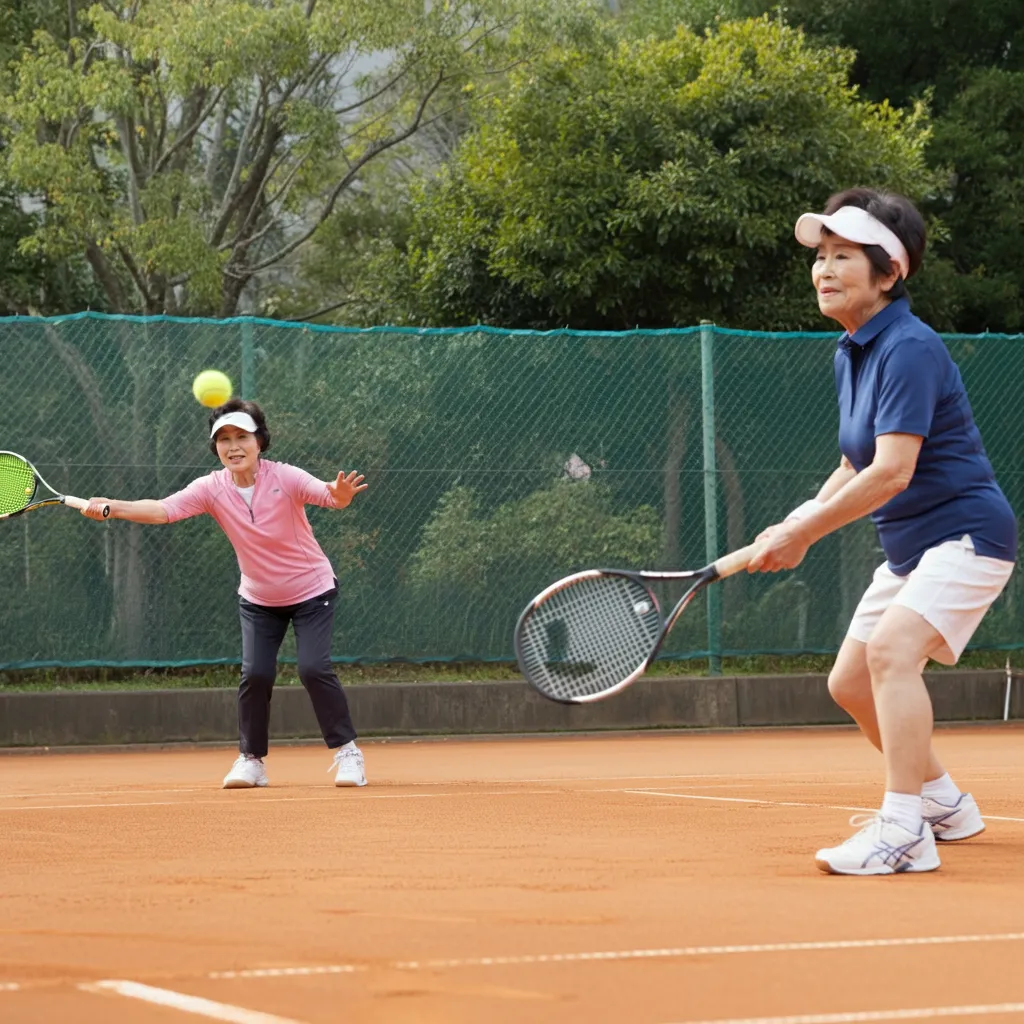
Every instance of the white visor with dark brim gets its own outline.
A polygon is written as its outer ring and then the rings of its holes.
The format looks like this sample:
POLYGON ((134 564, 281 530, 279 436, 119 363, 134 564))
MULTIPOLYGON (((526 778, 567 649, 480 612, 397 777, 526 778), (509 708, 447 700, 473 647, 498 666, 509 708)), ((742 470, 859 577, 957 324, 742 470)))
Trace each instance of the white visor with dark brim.
POLYGON ((252 416, 247 413, 239 411, 235 411, 224 415, 220 417, 213 423, 210 435, 211 439, 215 437, 218 431, 225 426, 235 426, 250 433, 256 434, 258 427, 252 416))
POLYGON ((878 245, 898 264, 903 278, 907 278, 909 270, 909 258, 906 248, 895 233, 866 211, 857 207, 844 206, 831 215, 806 213, 799 217, 795 226, 795 236, 800 243, 810 249, 820 246, 824 228, 829 229, 836 236, 861 245, 878 245))

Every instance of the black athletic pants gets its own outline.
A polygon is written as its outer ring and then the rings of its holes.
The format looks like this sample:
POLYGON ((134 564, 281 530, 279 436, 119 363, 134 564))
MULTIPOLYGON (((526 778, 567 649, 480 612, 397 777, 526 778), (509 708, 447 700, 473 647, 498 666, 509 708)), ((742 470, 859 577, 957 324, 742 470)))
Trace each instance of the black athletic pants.
POLYGON ((242 672, 238 696, 239 744, 240 752, 262 757, 268 752, 270 703, 276 675, 277 656, 289 624, 293 625, 297 647, 298 675, 311 700, 325 742, 329 748, 340 747, 356 737, 345 696, 331 663, 330 653, 337 588, 295 605, 276 607, 256 605, 240 597, 239 604, 242 633, 242 672))

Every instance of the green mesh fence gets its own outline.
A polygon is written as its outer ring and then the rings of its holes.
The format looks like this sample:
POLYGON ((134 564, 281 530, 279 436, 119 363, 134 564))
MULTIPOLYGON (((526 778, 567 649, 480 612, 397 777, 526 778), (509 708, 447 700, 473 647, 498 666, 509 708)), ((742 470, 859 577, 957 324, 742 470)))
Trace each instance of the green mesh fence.
MULTIPOLYGON (((328 479, 341 468, 365 472, 370 489, 345 512, 309 509, 314 530, 337 571, 340 589, 334 651, 339 660, 511 660, 511 633, 520 608, 538 589, 567 572, 589 566, 695 567, 705 563, 709 541, 722 552, 741 545, 815 491, 838 461, 831 334, 758 334, 702 328, 613 334, 504 332, 495 330, 342 330, 246 319, 209 321, 83 315, 56 319, 0 319, 0 446, 30 457, 53 486, 82 496, 161 497, 219 465, 205 447, 206 414, 191 397, 190 382, 200 368, 219 367, 265 408, 273 438, 271 455, 328 479)), ((67 509, 49 508, 0 525, 0 667, 238 662, 240 643, 234 594, 238 575, 232 549, 207 516, 166 527, 90 522, 67 509)), ((694 604, 675 629, 664 656, 833 651, 881 553, 869 524, 859 523, 819 543, 795 573, 733 578, 694 604)), ((1016 509, 1024 509, 1018 444, 1024 411, 1016 390, 1024 375, 1024 336, 949 337, 1000 480, 1016 509)), ((1018 577, 983 623, 975 646, 1024 647, 1018 577)))

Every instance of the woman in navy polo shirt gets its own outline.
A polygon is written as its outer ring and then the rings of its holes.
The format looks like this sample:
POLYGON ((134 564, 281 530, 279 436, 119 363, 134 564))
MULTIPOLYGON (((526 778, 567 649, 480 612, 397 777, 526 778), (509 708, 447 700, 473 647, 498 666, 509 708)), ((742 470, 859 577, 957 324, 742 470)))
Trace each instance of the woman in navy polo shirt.
POLYGON ((821 312, 845 328, 835 354, 835 376, 839 402, 841 463, 814 498, 760 535, 764 545, 750 571, 775 571, 796 567, 817 539, 870 514, 887 560, 880 566, 857 608, 829 679, 829 691, 886 759, 886 791, 881 808, 846 842, 817 852, 817 866, 830 873, 864 875, 934 870, 940 864, 935 840, 963 840, 985 828, 975 801, 951 780, 931 750, 932 706, 921 673, 928 659, 954 665, 985 614, 1011 577, 1017 546, 1017 522, 989 463, 959 372, 940 337, 911 312, 904 282, 920 267, 927 232, 920 213, 904 196, 853 188, 831 197, 823 214, 803 214, 795 224, 798 242, 817 251, 811 272, 821 312))

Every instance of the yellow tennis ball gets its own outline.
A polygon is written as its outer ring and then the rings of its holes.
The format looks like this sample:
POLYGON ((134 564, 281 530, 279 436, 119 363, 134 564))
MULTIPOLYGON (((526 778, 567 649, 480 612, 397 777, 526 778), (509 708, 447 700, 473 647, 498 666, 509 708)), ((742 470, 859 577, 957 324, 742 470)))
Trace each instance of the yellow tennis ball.
POLYGON ((203 371, 196 376, 192 386, 192 390, 195 397, 203 406, 214 408, 226 402, 232 396, 232 385, 230 380, 223 372, 211 369, 203 371))

